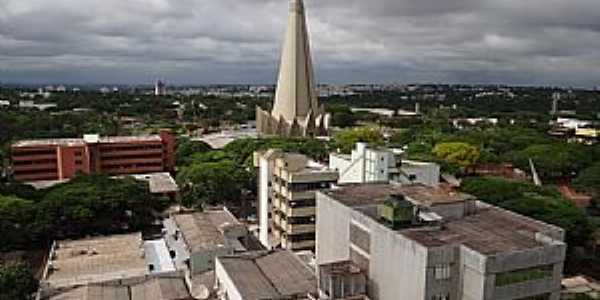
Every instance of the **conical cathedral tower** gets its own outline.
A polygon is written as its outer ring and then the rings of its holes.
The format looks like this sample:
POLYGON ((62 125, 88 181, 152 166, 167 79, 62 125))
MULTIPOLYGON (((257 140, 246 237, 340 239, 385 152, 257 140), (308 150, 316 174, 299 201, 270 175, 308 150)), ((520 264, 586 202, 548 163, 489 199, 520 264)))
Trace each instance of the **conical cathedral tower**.
POLYGON ((323 107, 319 105, 315 82, 307 27, 303 0, 291 0, 287 29, 283 45, 274 105, 271 113, 267 112, 257 107, 257 128, 260 135, 300 136, 310 136, 327 134, 329 116, 325 114, 323 107))

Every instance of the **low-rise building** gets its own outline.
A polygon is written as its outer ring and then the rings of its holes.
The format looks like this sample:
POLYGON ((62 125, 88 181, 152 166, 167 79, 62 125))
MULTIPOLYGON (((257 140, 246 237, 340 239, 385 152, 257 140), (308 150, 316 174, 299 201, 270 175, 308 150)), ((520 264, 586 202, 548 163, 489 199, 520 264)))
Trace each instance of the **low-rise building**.
POLYGON ((356 147, 350 155, 335 153, 331 153, 329 159, 329 168, 339 172, 339 183, 358 183, 379 182, 396 181, 404 183, 422 183, 431 186, 436 186, 439 184, 440 172, 440 166, 434 163, 403 160, 401 156, 402 151, 398 149, 390 149, 379 147, 370 147, 365 143, 357 143, 356 147))
POLYGON ((167 241, 171 249, 176 251, 175 255, 178 261, 185 261, 189 270, 189 275, 200 274, 214 269, 214 262, 216 257, 222 255, 231 255, 247 251, 246 240, 250 237, 246 227, 242 224, 227 210, 213 210, 204 212, 177 214, 171 216, 173 223, 166 226, 168 236, 167 241), (176 243, 183 242, 185 249, 181 249, 176 243), (177 251, 178 249, 186 251, 177 251))
MULTIPOLYGON (((349 261, 360 269, 367 277, 366 293, 369 298, 380 300, 410 299, 414 300, 463 299, 468 300, 559 299, 566 245, 563 241, 564 233, 562 229, 480 202, 468 195, 418 184, 408 185, 382 184, 353 184, 317 193, 317 264, 321 267, 337 262, 349 261)), ((327 294, 322 285, 321 292, 327 294)))
POLYGON ((131 281, 106 283, 91 284, 73 288, 46 298, 49 300, 147 300, 194 300, 187 288, 183 277, 170 275, 172 276, 160 276, 135 280, 131 281))
POLYGON ((133 283, 139 283, 156 276, 173 276, 183 278, 181 273, 175 270, 164 240, 144 241, 140 232, 131 234, 117 235, 77 240, 58 241, 54 243, 48 256, 48 261, 40 283, 40 294, 42 298, 55 296, 74 289, 89 286, 108 285, 112 286, 133 283))
POLYGON ((315 244, 315 191, 330 188, 338 179, 338 173, 300 154, 285 153, 277 150, 270 150, 264 153, 257 153, 255 164, 259 167, 258 192, 259 196, 258 203, 259 239, 263 245, 269 249, 278 247, 295 251, 308 250, 314 250, 315 244))
POLYGON ((61 180, 73 178, 78 172, 89 173, 102 173, 112 175, 124 175, 159 172, 170 172, 174 170, 175 164, 175 137, 170 130, 162 130, 159 135, 119 137, 101 137, 97 135, 86 135, 80 139, 56 139, 24 140, 16 142, 11 145, 11 168, 15 179, 19 181, 61 180))
POLYGON ((290 251, 281 250, 272 252, 249 253, 244 255, 217 257, 215 269, 216 284, 218 299, 225 300, 298 299, 317 299, 317 283, 316 278, 312 270, 290 251))

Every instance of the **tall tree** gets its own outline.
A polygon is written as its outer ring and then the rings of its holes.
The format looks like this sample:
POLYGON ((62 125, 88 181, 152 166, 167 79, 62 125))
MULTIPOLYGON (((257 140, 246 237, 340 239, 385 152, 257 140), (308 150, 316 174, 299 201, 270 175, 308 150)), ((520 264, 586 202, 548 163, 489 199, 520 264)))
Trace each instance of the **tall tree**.
POLYGON ((23 263, 8 263, 6 264, 0 264, 0 299, 5 300, 26 300, 34 298, 34 294, 38 288, 38 282, 33 276, 31 271, 28 265, 23 263))

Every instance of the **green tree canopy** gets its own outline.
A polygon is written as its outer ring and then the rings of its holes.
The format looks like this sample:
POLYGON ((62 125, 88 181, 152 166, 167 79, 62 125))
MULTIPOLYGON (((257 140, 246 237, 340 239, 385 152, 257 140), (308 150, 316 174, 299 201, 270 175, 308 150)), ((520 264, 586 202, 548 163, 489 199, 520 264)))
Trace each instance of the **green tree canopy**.
POLYGON ((479 161, 480 156, 480 152, 478 148, 467 143, 455 142, 449 142, 447 143, 439 143, 433 148, 432 153, 439 158, 443 159, 451 163, 457 164, 463 167, 466 167, 474 164, 479 161))
POLYGON ((567 234, 567 241, 570 246, 581 246, 586 243, 590 235, 594 231, 594 226, 584 212, 562 197, 558 191, 552 188, 545 188, 539 187, 527 182, 513 181, 497 177, 481 177, 477 178, 469 178, 464 181, 461 187, 462 191, 476 196, 481 200, 501 207, 563 228, 567 234))
POLYGON ((322 141, 314 139, 296 138, 267 138, 265 139, 243 139, 237 140, 227 145, 223 150, 231 159, 240 164, 244 164, 249 167, 252 161, 253 153, 258 150, 279 149, 283 151, 303 154, 320 161, 328 156, 328 151, 327 144, 322 141))
POLYGON ((598 162, 588 168, 583 170, 574 181, 574 183, 578 189, 588 192, 593 194, 595 198, 600 197, 600 162, 598 162))
POLYGON ((339 105, 336 105, 328 107, 328 111, 332 114, 332 125, 335 126, 344 128, 345 127, 353 127, 356 123, 357 119, 355 115, 348 106, 339 105))
POLYGON ((34 294, 38 288, 38 282, 34 277, 29 266, 24 263, 8 263, 4 264, 0 264, 0 299, 11 299, 20 300, 35 299, 34 294))
POLYGON ((240 203, 244 191, 253 188, 252 181, 252 175, 242 167, 231 160, 224 158, 220 161, 196 162, 183 168, 177 176, 177 180, 182 188, 184 204, 191 206, 201 207, 205 203, 213 205, 229 202, 233 202, 240 203))
POLYGON ((119 179, 114 179, 104 175, 81 175, 66 183, 51 188, 38 205, 36 221, 49 234, 61 234, 69 236, 78 236, 98 233, 117 232, 126 229, 139 229, 153 221, 152 210, 162 210, 166 204, 150 194, 148 184, 144 182, 138 181, 131 177, 119 179))
POLYGON ((383 136, 377 128, 371 127, 360 127, 342 131, 334 135, 333 142, 333 147, 340 150, 343 153, 350 153, 354 149, 357 142, 364 142, 374 146, 383 144, 384 140, 383 136))
POLYGON ((593 158, 589 154, 588 150, 583 145, 560 143, 550 143, 530 146, 520 151, 516 151, 508 153, 505 158, 513 163, 520 168, 525 169, 529 169, 529 158, 533 161, 539 174, 543 177, 548 178, 557 178, 567 176, 571 176, 582 170, 591 163, 593 158))
POLYGON ((34 218, 36 210, 35 203, 31 201, 22 199, 12 196, 0 196, 0 235, 3 237, 3 241, 0 245, 0 250, 7 250, 16 247, 27 247, 28 245, 34 237, 35 229, 33 228, 34 218))
POLYGON ((197 153, 201 153, 208 152, 212 150, 211 146, 204 142, 200 141, 192 141, 188 138, 180 138, 177 142, 176 160, 176 164, 180 166, 190 162, 187 160, 193 155, 197 153))

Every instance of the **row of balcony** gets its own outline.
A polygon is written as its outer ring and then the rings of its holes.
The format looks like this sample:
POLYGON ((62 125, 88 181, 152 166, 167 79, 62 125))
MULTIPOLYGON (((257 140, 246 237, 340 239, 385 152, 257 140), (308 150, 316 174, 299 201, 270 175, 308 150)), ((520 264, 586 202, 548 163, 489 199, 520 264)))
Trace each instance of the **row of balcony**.
POLYGON ((124 165, 145 164, 153 164, 162 165, 163 160, 162 157, 158 157, 154 158, 126 158, 118 159, 106 160, 102 160, 101 164, 103 167, 118 166, 124 165))
POLYGON ((56 152, 52 153, 36 154, 28 154, 24 155, 17 153, 13 153, 11 158, 13 162, 29 161, 48 160, 56 160, 57 158, 56 152))
POLYGON ((291 224, 285 219, 281 217, 274 213, 273 218, 274 225, 289 235, 308 233, 314 233, 316 230, 316 224, 291 224))
POLYGON ((22 165, 13 165, 13 170, 16 172, 37 171, 41 171, 52 170, 56 171, 57 170, 57 166, 56 162, 52 163, 42 163, 38 164, 22 165))
POLYGON ((273 229, 273 239, 275 243, 280 243, 282 248, 294 251, 310 249, 314 249, 316 245, 315 239, 298 241, 293 241, 289 239, 287 234, 277 229, 273 229))
POLYGON ((105 152, 101 152, 100 156, 103 158, 108 158, 121 157, 126 156, 137 157, 145 155, 153 155, 162 156, 164 150, 160 149, 141 149, 139 150, 126 150, 105 152))
POLYGON ((310 217, 316 215, 316 206, 300 207, 290 207, 286 201, 276 197, 273 197, 272 205, 273 209, 281 212, 285 215, 289 217, 310 217))

